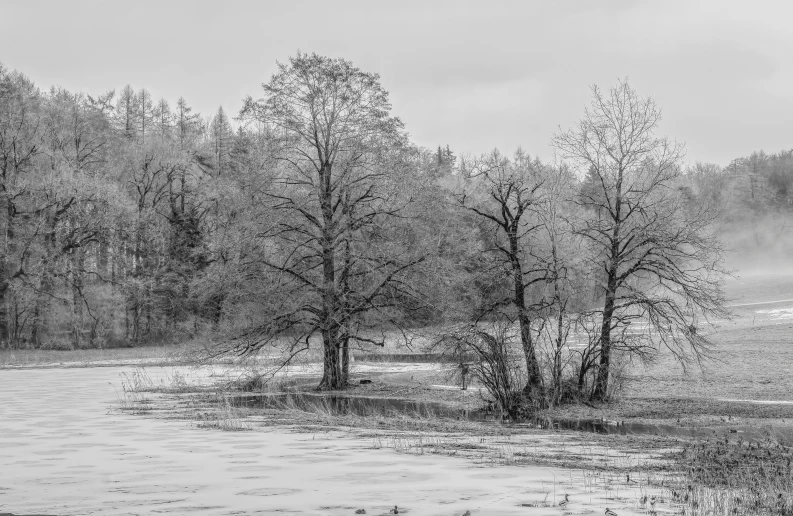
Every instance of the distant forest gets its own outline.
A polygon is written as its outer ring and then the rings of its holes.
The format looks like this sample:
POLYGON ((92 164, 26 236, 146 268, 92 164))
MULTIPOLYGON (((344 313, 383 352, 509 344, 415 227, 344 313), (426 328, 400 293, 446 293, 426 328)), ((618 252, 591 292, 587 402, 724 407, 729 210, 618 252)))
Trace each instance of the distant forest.
MULTIPOLYGON (((0 223, 3 253, 0 262, 0 343, 1 347, 61 349, 168 344, 194 339, 234 342, 235 350, 256 349, 275 335, 289 335, 308 343, 311 336, 336 331, 341 338, 378 344, 378 329, 419 327, 492 318, 495 309, 514 314, 531 307, 532 317, 553 320, 563 306, 567 314, 603 308, 604 270, 587 240, 605 211, 592 205, 609 190, 596 164, 544 163, 523 151, 460 157, 445 144, 431 150, 414 144, 391 108, 376 75, 365 74, 343 62, 299 55, 279 71, 258 95, 242 100, 240 112, 231 117, 221 108, 209 117, 194 112, 183 97, 173 104, 132 86, 98 95, 40 88, 19 72, 0 67, 0 223), (358 111, 312 112, 314 127, 305 134, 304 117, 288 100, 303 94, 323 97, 324 106, 351 103, 350 96, 360 95, 358 111), (333 65, 336 77, 319 91, 305 92, 296 82, 305 71, 333 65), (350 89, 339 94, 332 81, 349 81, 350 89), (324 152, 300 140, 329 143, 324 152), (340 128, 338 133, 322 134, 322 128, 340 128), (337 312, 332 325, 328 302, 337 312), (523 302, 515 298, 517 280, 523 302)), ((793 149, 772 154, 757 152, 726 164, 685 165, 681 155, 673 158, 663 186, 674 193, 677 211, 707 206, 715 213, 712 226, 734 256, 788 258, 793 197, 793 149)), ((574 151, 573 133, 554 136, 558 148, 574 151)))

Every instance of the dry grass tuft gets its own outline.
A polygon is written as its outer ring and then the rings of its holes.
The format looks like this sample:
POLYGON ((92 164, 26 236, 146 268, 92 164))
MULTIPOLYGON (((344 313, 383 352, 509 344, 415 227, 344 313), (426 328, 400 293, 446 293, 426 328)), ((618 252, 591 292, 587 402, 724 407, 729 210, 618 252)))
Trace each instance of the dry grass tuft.
POLYGON ((153 386, 153 382, 144 369, 137 368, 129 373, 125 372, 121 374, 121 390, 116 389, 117 400, 119 408, 124 411, 129 411, 135 414, 147 413, 150 409, 151 401, 145 394, 153 386))
POLYGON ((245 411, 234 407, 230 403, 227 398, 218 410, 204 414, 204 420, 198 423, 198 427, 203 428, 219 429, 225 431, 246 431, 253 430, 253 425, 245 419, 246 415, 245 411))

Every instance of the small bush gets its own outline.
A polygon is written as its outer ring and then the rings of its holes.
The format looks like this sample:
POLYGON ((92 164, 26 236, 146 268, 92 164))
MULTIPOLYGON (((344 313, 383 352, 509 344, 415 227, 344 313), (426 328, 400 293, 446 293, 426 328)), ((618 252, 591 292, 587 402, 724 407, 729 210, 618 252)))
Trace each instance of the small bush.
POLYGON ((54 337, 48 338, 41 343, 40 349, 44 350, 65 351, 71 351, 74 349, 73 345, 71 341, 68 337, 60 336, 52 336, 54 337))
POLYGON ((533 415, 542 400, 533 399, 523 391, 527 377, 516 327, 506 322, 498 322, 480 326, 474 325, 464 326, 444 335, 438 345, 448 357, 453 357, 460 363, 472 358, 469 367, 469 375, 485 388, 497 407, 510 419, 520 419, 533 415))
POLYGON ((580 403, 588 399, 588 394, 580 391, 579 390, 576 378, 564 378, 559 386, 559 391, 556 393, 551 393, 554 404, 561 405, 575 404, 580 403))

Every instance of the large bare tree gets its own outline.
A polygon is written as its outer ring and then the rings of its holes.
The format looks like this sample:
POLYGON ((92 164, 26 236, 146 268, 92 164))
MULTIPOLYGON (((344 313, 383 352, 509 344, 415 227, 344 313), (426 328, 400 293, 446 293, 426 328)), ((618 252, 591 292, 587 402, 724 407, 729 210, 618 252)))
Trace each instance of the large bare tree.
POLYGON ((701 356, 709 347, 708 339, 697 329, 704 317, 726 315, 721 285, 723 270, 721 266, 722 246, 709 230, 717 212, 706 202, 693 206, 687 202, 678 189, 683 155, 683 146, 656 135, 662 113, 652 98, 640 97, 627 81, 622 81, 605 93, 595 86, 592 90, 592 103, 577 126, 554 136, 553 142, 562 155, 588 174, 586 183, 577 200, 587 213, 577 230, 590 244, 602 289, 598 345, 599 361, 592 397, 601 401, 608 396, 609 376, 614 349, 639 353, 663 344, 681 360, 701 356))
POLYGON ((410 247, 395 242, 388 220, 400 217, 409 202, 402 188, 409 164, 400 158, 400 150, 407 145, 400 120, 391 115, 388 94, 381 86, 377 75, 362 71, 345 60, 301 53, 284 64, 264 87, 264 99, 247 99, 240 118, 266 126, 277 142, 273 154, 280 164, 268 195, 277 221, 258 235, 269 240, 271 252, 258 258, 274 276, 275 287, 281 297, 267 321, 246 336, 243 352, 251 353, 274 339, 289 337, 294 354, 309 347, 312 335, 321 335, 324 366, 320 389, 339 389, 347 385, 349 344, 353 340, 382 344, 382 339, 358 331, 367 320, 390 320, 392 308, 412 302, 413 294, 404 274, 423 258, 411 254, 410 247))

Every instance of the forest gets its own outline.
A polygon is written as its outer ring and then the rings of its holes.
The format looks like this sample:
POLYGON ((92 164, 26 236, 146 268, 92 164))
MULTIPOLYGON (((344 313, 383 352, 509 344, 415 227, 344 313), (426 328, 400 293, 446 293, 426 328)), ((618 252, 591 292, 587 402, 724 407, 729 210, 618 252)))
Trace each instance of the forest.
POLYGON ((483 155, 458 155, 445 144, 429 150, 413 143, 401 120, 394 113, 379 77, 341 59, 299 53, 286 61, 231 117, 221 108, 209 117, 194 112, 183 97, 173 104, 131 86, 97 95, 36 86, 23 73, 0 66, 0 219, 3 252, 0 258, 0 347, 55 349, 99 348, 203 342, 218 354, 249 355, 276 349, 287 358, 318 349, 324 366, 320 389, 339 389, 347 385, 351 351, 402 339, 409 344, 416 333, 432 328, 432 344, 445 353, 477 357, 478 375, 508 408, 525 398, 541 404, 558 403, 571 394, 606 400, 613 385, 609 375, 624 357, 648 357, 664 348, 687 364, 715 350, 702 328, 708 321, 729 316, 721 284, 732 268, 762 256, 788 260, 793 203, 793 149, 772 154, 758 152, 725 165, 693 162, 680 144, 659 134, 661 107, 621 80, 606 91, 592 86, 591 104, 576 125, 549 136, 560 158, 545 162, 523 150, 496 150, 483 155))

